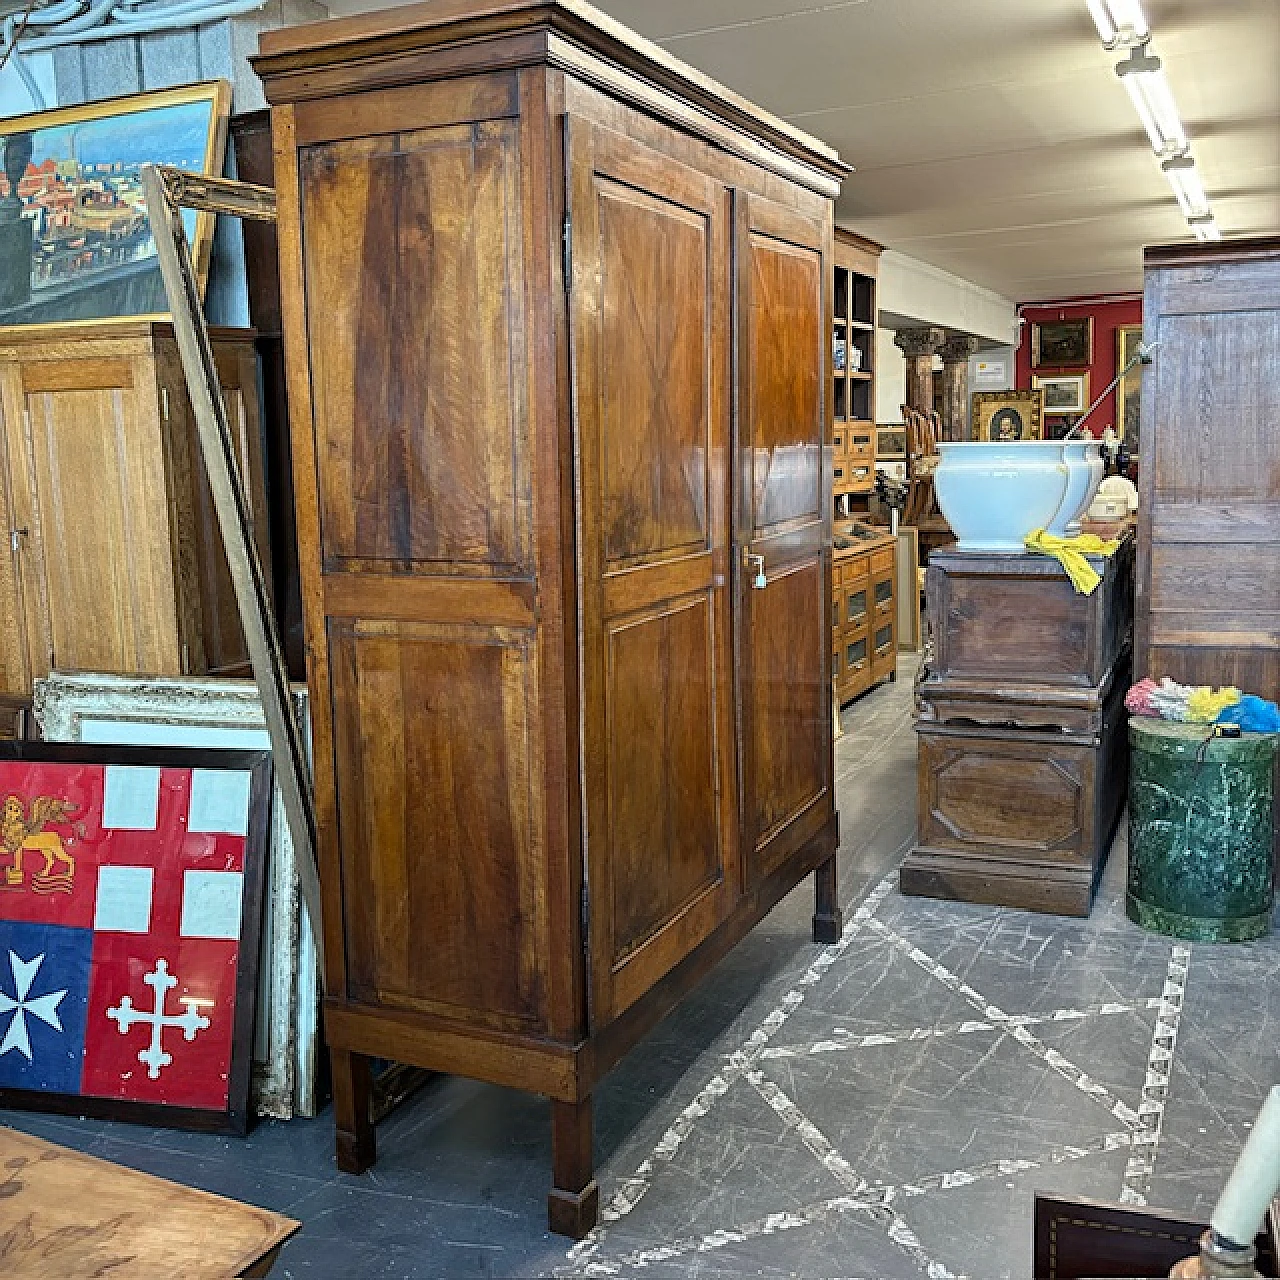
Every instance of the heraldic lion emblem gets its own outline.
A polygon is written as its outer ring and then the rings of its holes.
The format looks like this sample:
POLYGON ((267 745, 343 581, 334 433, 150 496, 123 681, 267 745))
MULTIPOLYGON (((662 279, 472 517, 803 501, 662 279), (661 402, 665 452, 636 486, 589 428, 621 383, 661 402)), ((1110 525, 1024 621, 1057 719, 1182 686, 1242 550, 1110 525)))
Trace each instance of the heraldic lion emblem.
POLYGON ((11 794, 5 800, 0 826, 0 844, 12 857, 12 864, 4 868, 4 882, 11 887, 21 887, 26 879, 25 854, 39 854, 43 859, 43 867, 30 873, 30 887, 37 893, 72 893, 75 870, 75 859, 66 851, 59 833, 45 830, 48 823, 65 823, 77 807, 60 798, 40 795, 31 802, 29 818, 22 797, 11 794))

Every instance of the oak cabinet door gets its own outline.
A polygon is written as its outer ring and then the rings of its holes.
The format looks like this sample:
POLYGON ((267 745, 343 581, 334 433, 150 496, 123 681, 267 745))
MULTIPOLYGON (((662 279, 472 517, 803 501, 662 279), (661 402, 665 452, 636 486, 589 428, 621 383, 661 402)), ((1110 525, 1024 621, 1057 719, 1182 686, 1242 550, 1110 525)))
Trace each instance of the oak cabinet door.
POLYGON ((746 193, 736 204, 735 239, 737 330, 737 505, 738 687, 743 785, 743 838, 748 884, 757 884, 826 824, 833 812, 831 785, 829 486, 823 461, 829 410, 825 400, 825 348, 828 343, 827 296, 829 230, 822 223, 746 193))
POLYGON ((37 679, 52 669, 181 674, 167 479, 153 364, 147 358, 64 358, 26 362, 16 373, 17 398, 6 405, 8 476, 14 549, 26 625, 28 676, 37 679))
POLYGON ((598 1028, 623 1011, 713 931, 740 894, 733 739, 731 614, 729 592, 729 191, 707 176, 609 130, 569 117, 566 124, 568 203, 571 220, 571 317, 583 631, 583 761, 586 808, 591 1024, 598 1028))

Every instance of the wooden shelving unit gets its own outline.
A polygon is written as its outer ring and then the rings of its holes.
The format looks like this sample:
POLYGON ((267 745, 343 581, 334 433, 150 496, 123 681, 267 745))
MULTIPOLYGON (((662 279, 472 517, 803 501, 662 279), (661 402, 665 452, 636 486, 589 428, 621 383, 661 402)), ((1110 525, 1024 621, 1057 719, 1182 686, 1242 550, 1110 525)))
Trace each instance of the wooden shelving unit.
POLYGON ((875 381, 878 262, 882 246, 838 227, 835 232, 833 332, 833 399, 834 409, 833 492, 837 499, 850 494, 869 494, 875 487, 875 381))

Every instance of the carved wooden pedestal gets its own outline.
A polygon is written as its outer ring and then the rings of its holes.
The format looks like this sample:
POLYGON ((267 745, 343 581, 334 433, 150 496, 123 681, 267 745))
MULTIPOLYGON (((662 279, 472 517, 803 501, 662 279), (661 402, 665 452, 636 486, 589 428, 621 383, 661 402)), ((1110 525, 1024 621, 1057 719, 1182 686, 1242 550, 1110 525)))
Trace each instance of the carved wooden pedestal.
POLYGON ((918 843, 902 865, 902 892, 1086 916, 1123 806, 1127 774, 1127 716, 1122 702, 1130 676, 1133 543, 1129 536, 1111 561, 1096 560, 1104 579, 1093 596, 1078 596, 1056 561, 1034 556, 985 556, 939 551, 931 560, 926 591, 936 653, 933 669, 919 687, 918 843))

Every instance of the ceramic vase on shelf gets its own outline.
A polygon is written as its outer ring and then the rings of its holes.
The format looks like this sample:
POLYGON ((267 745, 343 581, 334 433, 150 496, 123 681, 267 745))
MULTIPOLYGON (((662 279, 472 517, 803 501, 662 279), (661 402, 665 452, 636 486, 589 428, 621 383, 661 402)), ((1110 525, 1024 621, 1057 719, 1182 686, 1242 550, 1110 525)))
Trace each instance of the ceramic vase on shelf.
POLYGON ((1102 459, 1100 441, 1090 438, 1062 441, 1063 460, 1068 469, 1067 487, 1057 512, 1046 528, 1048 533, 1061 537, 1074 537, 1080 534, 1082 518, 1094 499, 1104 474, 1105 464, 1102 459))
POLYGON ((957 551, 1016 553, 1023 551, 1025 535, 1048 524, 1062 504, 1069 477, 1061 441, 1014 441, 1006 442, 938 442, 940 461, 934 474, 934 486, 939 506, 957 538, 957 551))

